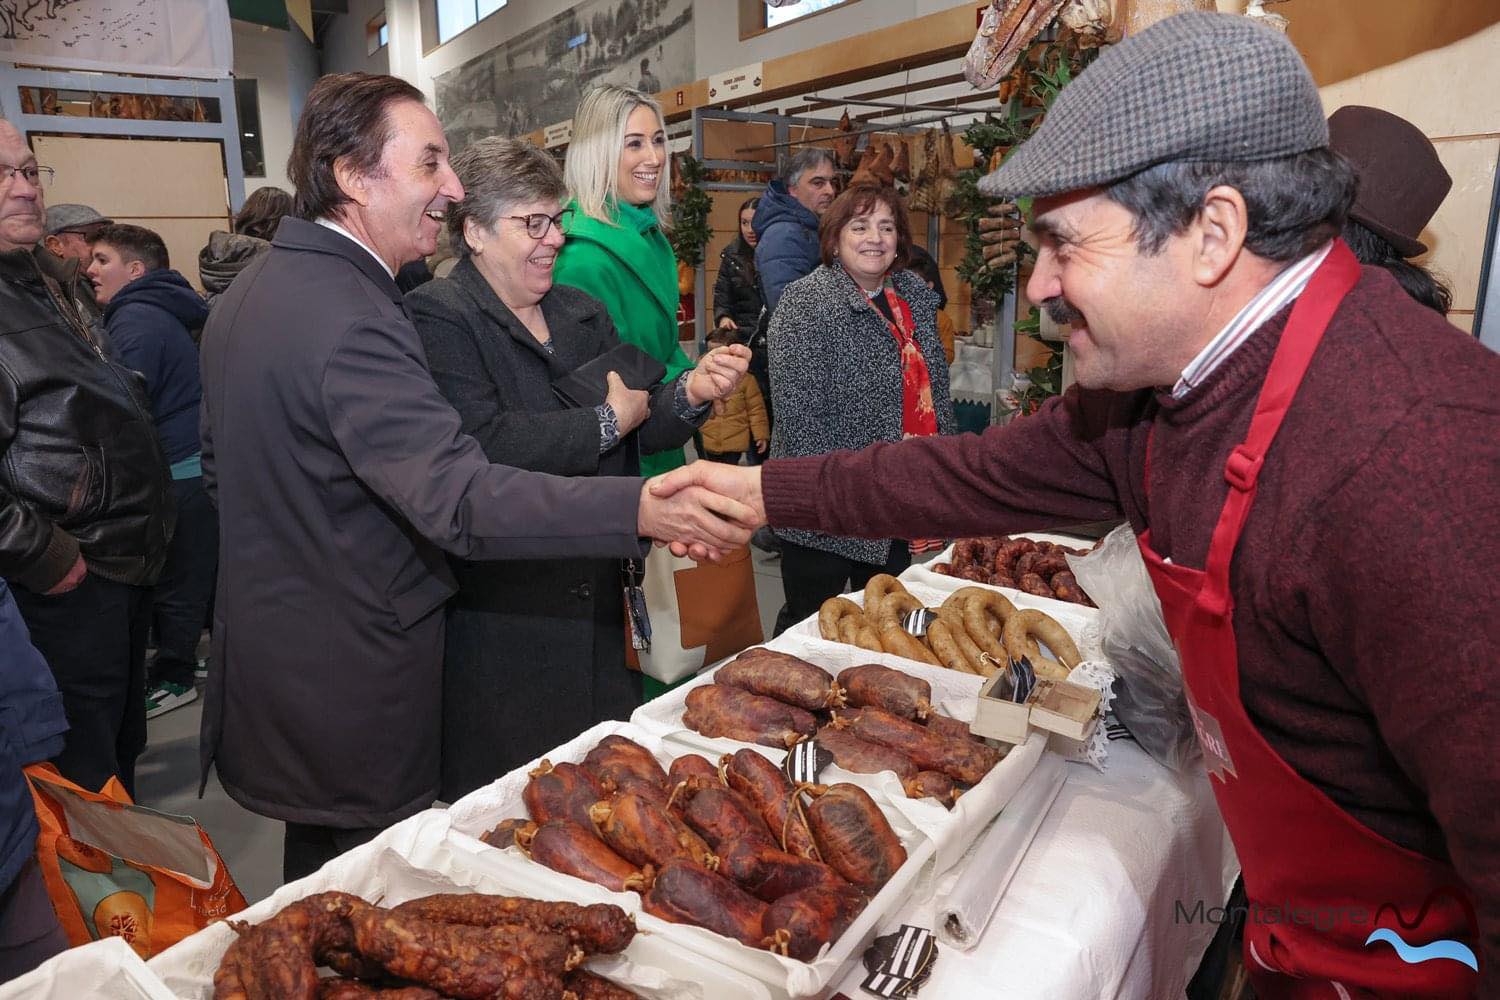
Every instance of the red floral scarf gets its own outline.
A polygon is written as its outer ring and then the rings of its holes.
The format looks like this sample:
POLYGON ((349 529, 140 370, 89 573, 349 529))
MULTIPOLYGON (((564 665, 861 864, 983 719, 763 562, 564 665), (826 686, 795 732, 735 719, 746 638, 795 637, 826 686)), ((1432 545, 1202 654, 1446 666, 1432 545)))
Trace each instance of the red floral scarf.
POLYGON ((926 361, 916 340, 914 322, 908 303, 896 293, 888 281, 881 290, 896 322, 882 315, 897 342, 901 362, 903 387, 902 430, 903 438, 937 435, 938 429, 929 373, 926 361))
MULTIPOLYGON (((938 434, 938 429, 928 366, 915 337, 915 326, 909 304, 895 292, 888 279, 881 290, 895 322, 881 313, 897 342, 901 362, 903 389, 902 422, 902 438, 932 436, 938 434)), ((945 543, 939 539, 912 539, 908 542, 911 553, 941 550, 945 543)))

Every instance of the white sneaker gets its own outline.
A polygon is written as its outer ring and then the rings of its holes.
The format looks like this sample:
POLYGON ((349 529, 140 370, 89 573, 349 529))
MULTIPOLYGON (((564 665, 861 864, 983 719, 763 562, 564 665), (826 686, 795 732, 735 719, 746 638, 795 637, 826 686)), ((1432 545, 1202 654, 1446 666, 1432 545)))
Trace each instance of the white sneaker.
POLYGON ((146 718, 151 719, 195 701, 199 694, 194 686, 184 686, 167 682, 160 685, 148 694, 146 702, 146 718))

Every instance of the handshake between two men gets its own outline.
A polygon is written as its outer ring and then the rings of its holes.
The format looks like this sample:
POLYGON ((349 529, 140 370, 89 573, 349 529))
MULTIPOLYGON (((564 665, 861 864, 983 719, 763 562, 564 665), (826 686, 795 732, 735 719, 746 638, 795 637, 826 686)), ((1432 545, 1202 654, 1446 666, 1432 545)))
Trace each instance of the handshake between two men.
POLYGON ((669 547, 674 555, 718 562, 728 551, 747 544, 753 531, 767 521, 761 490, 761 467, 734 466, 701 460, 649 480, 641 494, 639 521, 639 533, 669 547))

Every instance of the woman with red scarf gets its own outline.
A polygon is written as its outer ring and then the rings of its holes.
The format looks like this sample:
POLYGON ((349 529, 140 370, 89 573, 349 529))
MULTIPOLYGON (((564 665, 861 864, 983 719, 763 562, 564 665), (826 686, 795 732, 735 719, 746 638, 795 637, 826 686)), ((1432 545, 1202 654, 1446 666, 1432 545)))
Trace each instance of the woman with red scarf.
MULTIPOLYGON (((813 455, 911 437, 955 432, 945 359, 936 327, 937 296, 919 276, 905 269, 910 257, 910 230, 905 208, 893 188, 858 184, 845 191, 823 215, 820 226, 821 267, 787 287, 771 319, 769 330, 769 372, 776 420, 770 454, 776 458, 813 455)), ((777 633, 816 612, 823 601, 848 589, 859 590, 875 573, 899 573, 911 563, 911 544, 901 539, 854 539, 801 530, 778 531, 782 544, 782 574, 787 602, 777 621, 777 633)))

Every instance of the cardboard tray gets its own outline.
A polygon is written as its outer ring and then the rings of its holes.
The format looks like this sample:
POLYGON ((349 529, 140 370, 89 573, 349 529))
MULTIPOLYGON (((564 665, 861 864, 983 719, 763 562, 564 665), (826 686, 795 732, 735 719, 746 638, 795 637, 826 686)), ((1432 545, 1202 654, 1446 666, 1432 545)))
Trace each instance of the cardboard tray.
MULTIPOLYGON (((342 890, 388 906, 431 893, 473 891, 547 899, 569 899, 547 882, 514 875, 506 871, 470 866, 464 856, 454 854, 445 843, 450 824, 448 814, 432 809, 389 829, 375 840, 333 860, 313 875, 289 884, 235 918, 254 924, 269 918, 291 902, 322 891, 342 890)), ((769 1000, 769 992, 753 979, 713 965, 659 937, 640 933, 619 956, 596 956, 585 966, 651 1000, 769 1000)), ((155 957, 147 966, 174 995, 185 1000, 212 1000, 212 977, 236 933, 222 922, 202 930, 155 957)))
MULTIPOLYGON (((640 897, 633 893, 614 893, 590 882, 554 872, 526 858, 517 848, 495 849, 476 839, 504 819, 527 815, 521 796, 537 759, 458 801, 450 808, 447 844, 457 870, 486 873, 509 882, 522 882, 554 897, 583 902, 613 902, 633 912, 642 931, 705 964, 758 980, 776 998, 816 996, 854 965, 886 919, 909 903, 920 877, 935 856, 935 846, 881 796, 873 796, 908 851, 908 859, 843 936, 826 947, 812 962, 802 962, 753 948, 703 928, 664 922, 642 911, 640 897)), ((630 738, 652 750, 665 768, 680 753, 702 751, 700 747, 664 740, 647 729, 629 723, 605 722, 543 756, 554 762, 578 762, 605 736, 614 733, 630 738)))

